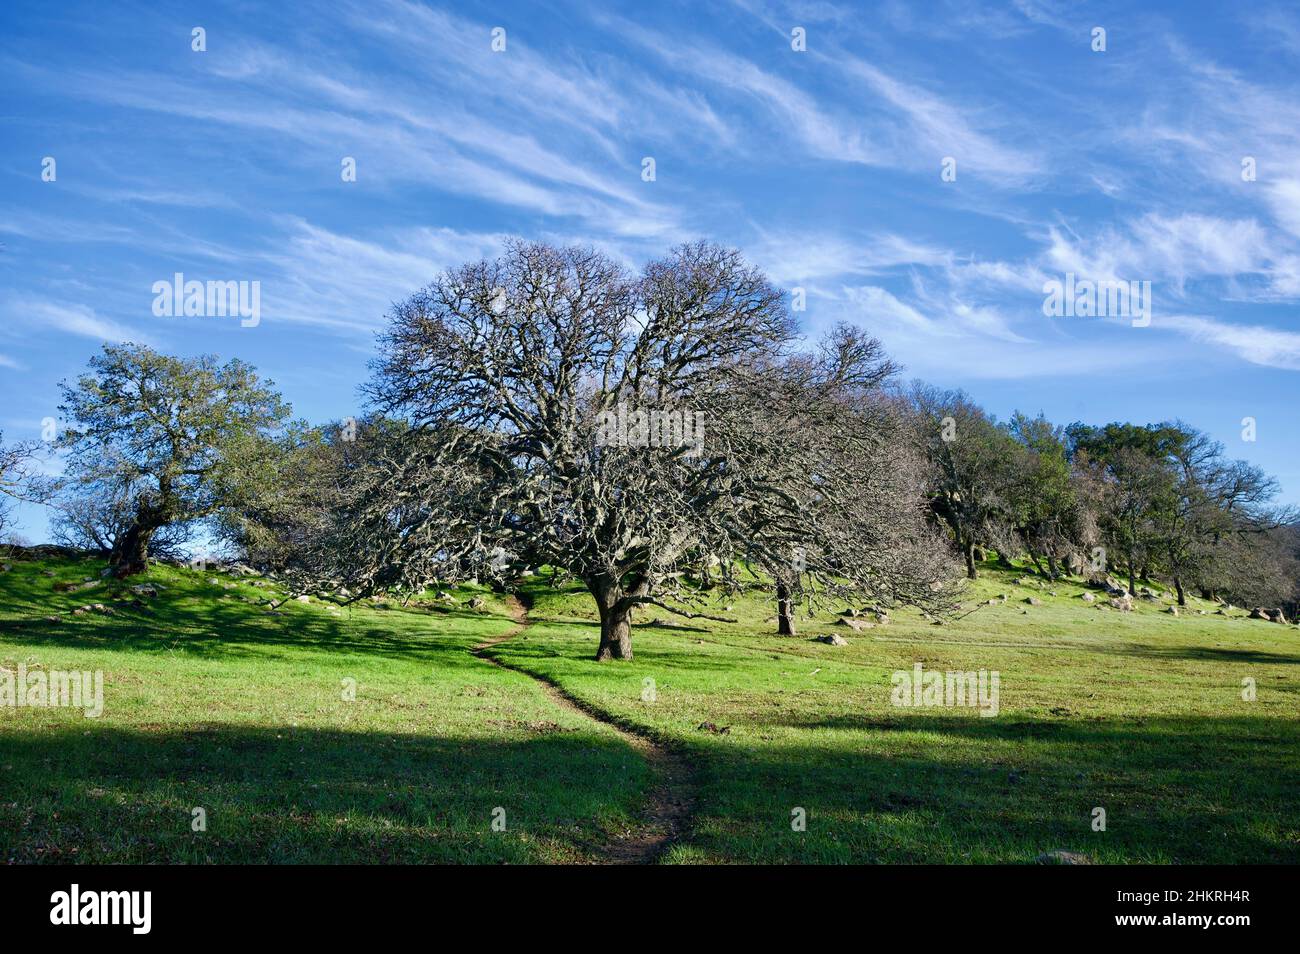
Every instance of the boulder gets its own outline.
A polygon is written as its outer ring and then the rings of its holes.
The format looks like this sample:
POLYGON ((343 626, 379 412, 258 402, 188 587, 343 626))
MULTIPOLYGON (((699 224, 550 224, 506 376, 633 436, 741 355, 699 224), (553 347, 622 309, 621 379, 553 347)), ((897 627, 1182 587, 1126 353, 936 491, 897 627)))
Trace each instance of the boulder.
POLYGON ((1165 612, 1166 612, 1175 617, 1179 616, 1179 608, 1175 605, 1171 605, 1166 608, 1165 612))
POLYGON ((1133 608, 1132 598, 1125 594, 1124 596, 1111 598, 1107 601, 1107 605, 1114 609, 1126 612, 1131 612, 1133 608))
POLYGON ((842 625, 852 629, 858 632, 873 628, 875 624, 862 620, 845 617, 841 617, 838 621, 838 625, 842 625))
POLYGON ((468 607, 475 610, 479 609, 486 605, 485 600, 479 597, 474 597, 468 601, 468 607))
POLYGON ((1081 594, 1081 599, 1086 602, 1090 603, 1095 602, 1095 598, 1093 594, 1089 592, 1085 592, 1081 594))
POLYGON ((304 594, 296 597, 295 596, 295 600, 300 603, 310 603, 311 599, 309 595, 304 594))
POLYGON ((848 644, 844 638, 833 634, 813 636, 812 640, 833 646, 847 646, 848 644))
POLYGON ((153 598, 158 596, 158 591, 155 586, 146 584, 142 584, 131 587, 131 591, 138 596, 153 598))
POLYGON ((1025 603, 1032 606, 1038 606, 1042 605, 1042 601, 1040 599, 1033 597, 1026 597, 1024 600, 1025 603))

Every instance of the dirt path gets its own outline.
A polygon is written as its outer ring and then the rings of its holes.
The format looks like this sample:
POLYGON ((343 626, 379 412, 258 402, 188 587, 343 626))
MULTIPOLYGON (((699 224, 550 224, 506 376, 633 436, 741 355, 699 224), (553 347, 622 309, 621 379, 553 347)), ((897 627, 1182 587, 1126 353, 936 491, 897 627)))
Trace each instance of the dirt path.
POLYGON ((528 676, 540 685, 556 705, 609 726, 645 759, 656 779, 652 786, 640 825, 623 833, 614 841, 597 849, 600 862, 611 864, 654 864, 687 829, 695 801, 695 772, 692 763, 681 752, 654 739, 643 730, 618 719, 573 696, 551 681, 487 655, 486 650, 519 635, 529 627, 526 607, 512 594, 505 602, 517 624, 502 635, 475 646, 472 651, 475 656, 502 668, 528 676))

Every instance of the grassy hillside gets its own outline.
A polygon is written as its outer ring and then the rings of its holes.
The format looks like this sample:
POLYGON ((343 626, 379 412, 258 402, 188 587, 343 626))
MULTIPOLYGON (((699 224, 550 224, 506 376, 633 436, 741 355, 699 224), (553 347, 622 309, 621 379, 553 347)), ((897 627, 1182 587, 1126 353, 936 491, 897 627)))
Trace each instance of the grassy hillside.
MULTIPOLYGON (((769 606, 758 596, 730 603, 737 625, 677 619, 655 610, 637 618, 634 662, 595 665, 596 629, 586 594, 550 591, 536 577, 525 590, 530 626, 485 653, 559 686, 580 702, 683 750, 696 765, 694 818, 664 858, 675 862, 1028 862, 1047 849, 1072 849, 1100 862, 1298 862, 1300 853, 1300 631, 1197 603, 1178 619, 1141 600, 1130 615, 1083 602, 1078 584, 1017 586, 1014 575, 989 567, 967 595, 968 617, 940 627, 905 612, 860 633, 826 618, 803 621, 802 637, 775 637, 769 606), (890 674, 919 662, 929 669, 998 670, 1001 712, 987 719, 970 709, 900 708, 890 704, 890 674), (834 631, 848 646, 826 646, 807 637, 834 631), (1091 830, 1093 808, 1106 808, 1107 831, 1091 830), (807 831, 792 831, 791 811, 806 811, 807 831), (1258 685, 1255 702, 1240 697, 1245 676, 1258 685)), ((484 590, 457 590, 455 606, 332 608, 315 601, 267 610, 268 582, 164 567, 129 582, 160 587, 153 598, 101 579, 95 561, 17 562, 0 576, 0 667, 103 670, 106 711, 96 720, 69 709, 0 709, 0 857, 7 861, 590 861, 635 827, 654 778, 642 754, 608 726, 560 706, 534 678, 494 666, 470 650, 515 627, 506 606, 484 590), (207 811, 207 832, 190 830, 195 806, 207 811), (506 831, 491 830, 496 807, 505 808, 506 831), (356 701, 344 700, 345 680, 356 680, 356 701), (467 607, 471 595, 488 601, 479 612, 467 607), (97 603, 114 612, 75 612, 97 603), (86 590, 54 592, 90 580, 86 590)))
POLYGON ((53 593, 53 584, 96 580, 103 563, 17 563, 0 577, 0 667, 104 670, 105 712, 96 720, 70 709, 0 709, 0 859, 7 861, 149 862, 156 861, 384 862, 395 861, 577 861, 629 824, 646 784, 646 765, 609 728, 556 708, 536 682, 471 656, 472 646, 514 625, 498 602, 479 613, 462 608, 471 592, 457 592, 462 606, 449 611, 382 609, 329 610, 320 604, 287 603, 274 616, 261 604, 272 590, 229 577, 161 567, 129 582, 162 586, 143 608, 130 607, 131 590, 107 583, 70 594, 53 593), (192 808, 206 808, 207 832, 191 831, 192 808), (99 602, 115 613, 72 615, 73 608, 99 602), (492 810, 506 807, 505 832, 492 831, 492 810), (356 680, 356 702, 342 700, 345 679, 356 680))

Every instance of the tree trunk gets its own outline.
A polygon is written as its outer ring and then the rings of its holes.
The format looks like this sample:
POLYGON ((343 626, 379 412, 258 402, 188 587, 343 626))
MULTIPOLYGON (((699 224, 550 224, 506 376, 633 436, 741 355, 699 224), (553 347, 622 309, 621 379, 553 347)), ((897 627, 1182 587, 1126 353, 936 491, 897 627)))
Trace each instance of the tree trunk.
POLYGON ((1054 554, 1049 553, 1047 556, 1050 580, 1055 581, 1058 579, 1060 571, 1057 559, 1054 554))
POLYGON ((1136 597, 1135 578, 1135 567, 1133 559, 1129 559, 1127 568, 1128 580, 1128 591, 1130 596, 1136 597))
POLYGON ((110 566, 114 576, 120 578, 143 572, 147 569, 147 553, 155 528, 136 522, 116 540, 110 555, 110 566))
POLYGON ((778 635, 787 636, 796 636, 793 602, 788 585, 778 580, 776 584, 776 591, 778 614, 778 635))
POLYGON ((1173 579, 1174 584, 1177 595, 1177 601, 1179 606, 1186 607, 1186 600, 1183 586, 1180 577, 1175 575, 1173 579))
POLYGON ((1048 573, 1044 569, 1037 555, 1034 551, 1030 550, 1028 555, 1029 555, 1030 560, 1040 576, 1047 577, 1048 573))
POLYGON ((601 634, 596 657, 597 662, 615 659, 631 660, 633 656, 630 629, 633 603, 627 600, 619 584, 603 579, 588 582, 588 586, 597 603, 600 618, 601 634))
POLYGON ((972 580, 978 578, 978 572, 974 558, 974 544, 968 540, 963 547, 965 561, 967 569, 967 577, 972 580))

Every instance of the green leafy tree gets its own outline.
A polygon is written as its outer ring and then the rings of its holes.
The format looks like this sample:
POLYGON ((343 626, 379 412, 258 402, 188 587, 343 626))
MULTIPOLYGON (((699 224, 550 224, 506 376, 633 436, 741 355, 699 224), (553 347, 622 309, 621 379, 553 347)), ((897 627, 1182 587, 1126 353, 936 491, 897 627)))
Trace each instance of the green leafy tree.
POLYGON ((218 490, 229 458, 226 452, 250 436, 278 427, 289 413, 280 396, 246 364, 236 359, 220 366, 212 355, 188 359, 161 354, 144 345, 106 345, 75 384, 63 383, 60 410, 69 423, 56 445, 68 454, 61 492, 68 495, 93 494, 108 484, 126 489, 125 518, 112 539, 110 565, 116 575, 124 576, 145 570, 152 540, 163 529, 195 524, 214 515, 222 504, 218 490))

